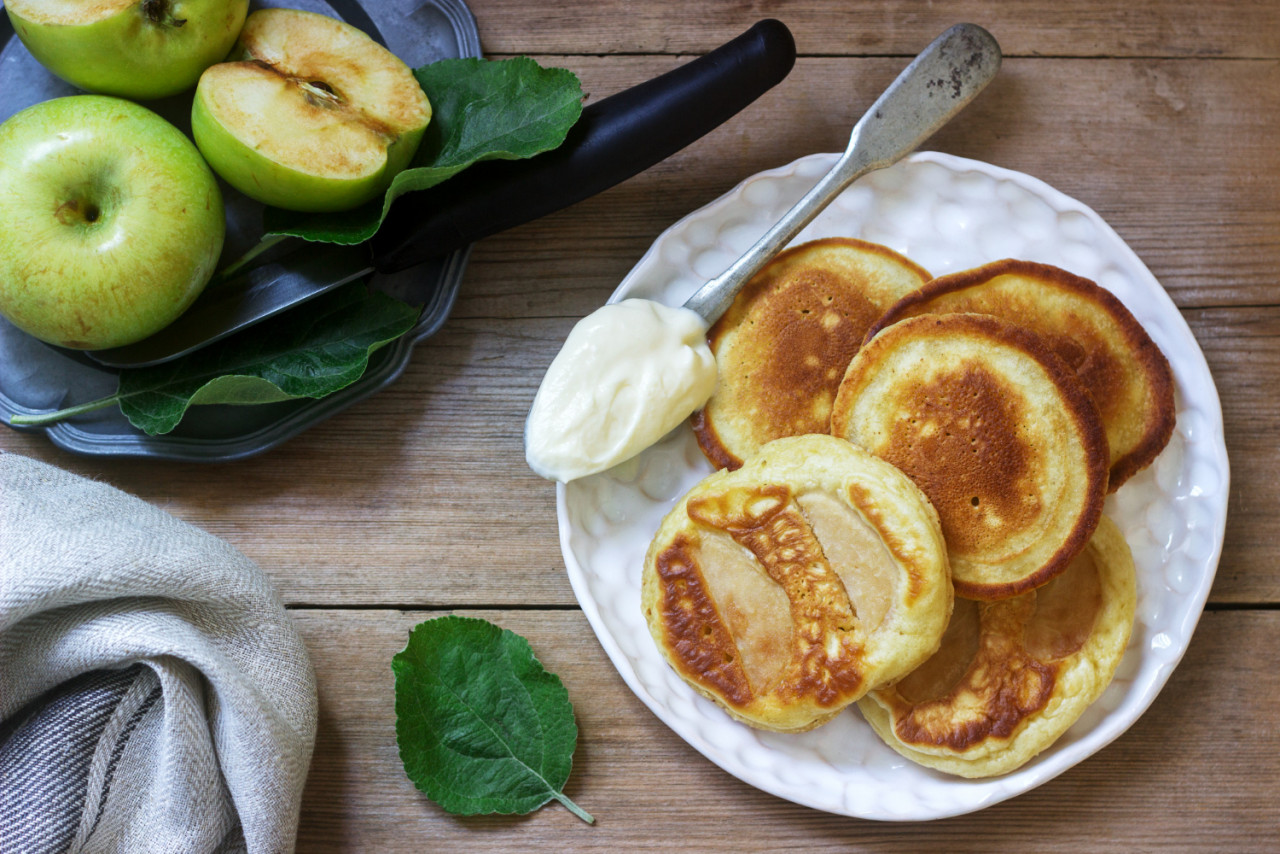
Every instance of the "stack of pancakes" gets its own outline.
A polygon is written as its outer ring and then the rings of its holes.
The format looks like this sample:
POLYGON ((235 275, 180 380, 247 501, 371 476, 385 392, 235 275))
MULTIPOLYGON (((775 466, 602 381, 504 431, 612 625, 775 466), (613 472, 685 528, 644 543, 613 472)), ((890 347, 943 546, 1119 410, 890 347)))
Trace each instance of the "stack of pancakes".
POLYGON ((766 729, 797 731, 821 724, 855 701, 880 737, 906 758, 950 773, 977 778, 1012 771, 1053 743, 1107 687, 1128 643, 1136 601, 1134 564, 1121 532, 1102 515, 1104 497, 1153 460, 1171 437, 1174 415, 1172 374, 1164 356, 1121 302, 1094 283, 1048 265, 1009 260, 936 279, 892 250, 859 241, 829 238, 787 250, 761 272, 707 335, 720 369, 720 386, 693 424, 701 449, 722 470, 694 488, 667 516, 649 549, 644 574, 644 612, 660 650, 683 678, 738 719, 766 729))

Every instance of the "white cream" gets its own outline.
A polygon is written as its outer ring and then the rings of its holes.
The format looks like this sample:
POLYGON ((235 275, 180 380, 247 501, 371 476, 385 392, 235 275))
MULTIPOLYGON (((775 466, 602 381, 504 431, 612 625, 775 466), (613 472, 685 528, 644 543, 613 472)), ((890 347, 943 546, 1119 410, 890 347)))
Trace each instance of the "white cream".
POLYGON ((604 306, 577 323, 548 370, 533 403, 525 428, 526 461, 542 477, 564 482, 606 470, 638 454, 676 427, 711 396, 717 377, 715 359, 705 341, 707 325, 695 312, 642 299, 630 299, 604 306))

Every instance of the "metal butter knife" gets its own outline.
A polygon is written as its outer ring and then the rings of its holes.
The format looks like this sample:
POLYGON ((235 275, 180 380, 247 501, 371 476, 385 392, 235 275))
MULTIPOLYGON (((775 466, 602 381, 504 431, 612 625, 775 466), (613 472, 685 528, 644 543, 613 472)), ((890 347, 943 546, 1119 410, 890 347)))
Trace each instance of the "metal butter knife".
POLYGON ((177 321, 149 338, 128 346, 87 352, 92 360, 115 369, 145 367, 183 356, 342 285, 373 273, 397 273, 465 246, 481 238, 540 217, 598 193, 654 165, 719 126, 787 76, 795 61, 795 43, 787 27, 776 20, 764 20, 725 45, 668 73, 586 107, 561 148, 524 160, 480 163, 431 190, 407 194, 396 200, 381 230, 366 244, 347 246, 292 241, 291 251, 207 290, 177 321))

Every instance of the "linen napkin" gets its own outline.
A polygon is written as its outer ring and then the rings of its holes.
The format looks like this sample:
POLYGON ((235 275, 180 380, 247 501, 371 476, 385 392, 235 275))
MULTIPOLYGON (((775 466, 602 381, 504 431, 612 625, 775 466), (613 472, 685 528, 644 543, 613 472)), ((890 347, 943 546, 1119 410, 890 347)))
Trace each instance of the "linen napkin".
POLYGON ((262 571, 229 544, 108 485, 97 483, 15 454, 0 453, 0 852, 265 852, 293 851, 302 792, 313 746, 317 714, 314 674, 299 634, 262 571))

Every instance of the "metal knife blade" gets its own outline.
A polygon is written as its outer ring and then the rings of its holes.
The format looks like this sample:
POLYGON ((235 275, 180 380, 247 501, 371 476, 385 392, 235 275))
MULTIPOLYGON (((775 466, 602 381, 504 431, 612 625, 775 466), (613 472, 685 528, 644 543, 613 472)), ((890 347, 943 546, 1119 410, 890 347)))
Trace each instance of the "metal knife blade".
POLYGON ((374 272, 370 252, 366 245, 345 246, 334 244, 313 245, 312 251, 295 251, 285 259, 250 269, 207 291, 179 318, 156 334, 133 344, 87 353, 93 360, 108 367, 133 368, 147 367, 184 356, 311 299, 374 272))

